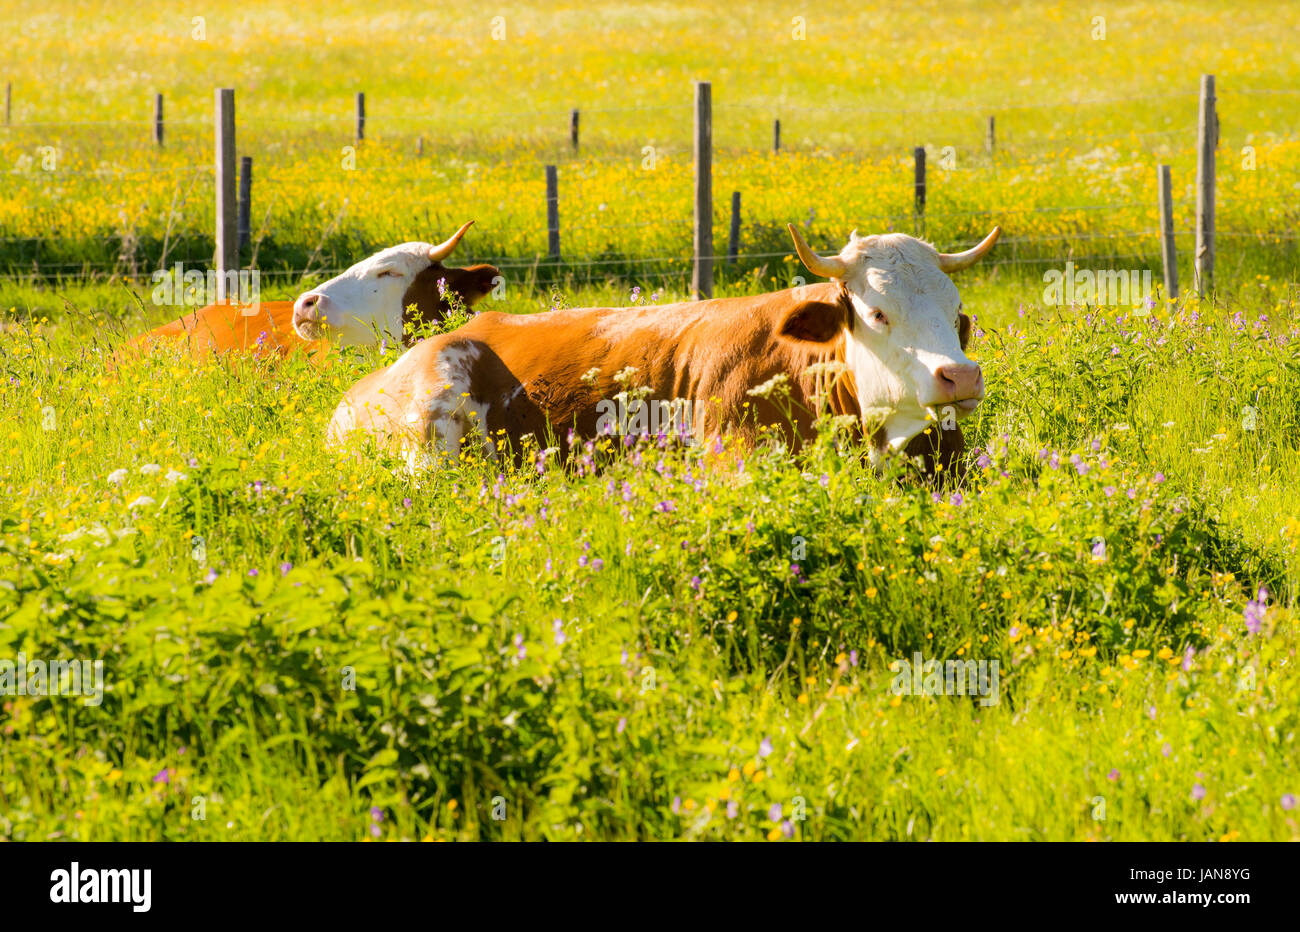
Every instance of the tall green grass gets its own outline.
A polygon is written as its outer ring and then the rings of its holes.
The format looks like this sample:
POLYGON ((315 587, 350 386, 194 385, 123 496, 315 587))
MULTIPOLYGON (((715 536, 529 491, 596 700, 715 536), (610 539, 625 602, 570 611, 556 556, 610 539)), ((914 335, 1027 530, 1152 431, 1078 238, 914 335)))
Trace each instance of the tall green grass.
POLYGON ((464 460, 413 479, 384 457, 323 449, 323 424, 347 384, 382 361, 377 349, 343 356, 334 368, 241 361, 200 366, 163 354, 107 372, 84 327, 14 328, 0 337, 0 405, 7 428, 0 488, 0 656, 103 659, 108 687, 99 707, 72 697, 5 697, 0 745, 0 823, 7 838, 551 838, 1272 839, 1297 837, 1295 622, 1297 430, 1300 367, 1291 299, 1259 284, 1239 289, 1225 306, 1160 307, 1148 318, 1079 308, 1043 313, 1020 305, 1025 289, 974 279, 963 290, 991 393, 966 426, 972 449, 964 482, 934 488, 871 471, 831 433, 806 450, 681 448, 644 440, 619 453, 592 448, 590 466, 464 460), (922 657, 999 662, 998 704, 963 697, 894 695, 891 662, 922 657), (1246 605, 1267 589, 1262 623, 1249 631, 1246 605))

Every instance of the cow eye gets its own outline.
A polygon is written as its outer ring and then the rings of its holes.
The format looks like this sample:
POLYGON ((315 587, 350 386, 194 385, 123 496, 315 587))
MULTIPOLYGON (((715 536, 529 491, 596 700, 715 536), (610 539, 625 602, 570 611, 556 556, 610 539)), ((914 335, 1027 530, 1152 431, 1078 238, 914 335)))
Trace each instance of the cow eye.
POLYGON ((889 322, 887 315, 880 308, 873 308, 871 311, 871 319, 883 326, 888 326, 889 322))
POLYGON ((379 278, 390 276, 395 277, 400 273, 393 269, 382 269, 375 276, 379 278))

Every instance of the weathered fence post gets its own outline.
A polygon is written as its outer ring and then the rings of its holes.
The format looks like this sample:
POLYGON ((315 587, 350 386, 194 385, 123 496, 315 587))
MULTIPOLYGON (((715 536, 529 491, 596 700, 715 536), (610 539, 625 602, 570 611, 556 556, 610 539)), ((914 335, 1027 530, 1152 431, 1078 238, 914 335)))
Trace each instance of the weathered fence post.
POLYGON ((696 83, 694 126, 695 196, 694 209, 694 259, 692 279, 692 291, 696 299, 712 297, 712 261, 713 247, 711 162, 712 158, 711 107, 711 82, 700 81, 696 83))
POLYGON ((1200 99, 1198 112, 1196 238, 1194 263, 1197 293, 1203 296, 1208 295, 1212 289, 1215 257, 1215 151, 1218 140, 1218 127, 1214 75, 1201 75, 1200 99))
POLYGON ((5 99, 4 104, 5 118, 4 122, 6 127, 11 126, 11 111, 12 89, 11 82, 6 82, 5 89, 5 99))
POLYGON ((781 123, 780 119, 775 119, 773 129, 773 150, 774 154, 779 154, 781 146, 781 123))
POLYGON ((558 199, 558 185, 557 170, 555 165, 547 165, 545 169, 546 185, 546 198, 548 241, 548 257, 554 260, 560 260, 560 241, 558 199))
POLYGON ((215 94, 214 133, 215 138, 216 220, 215 240, 216 302, 227 301, 226 272, 239 269, 237 236, 235 145, 235 105, 233 88, 217 88, 215 94))
POLYGON ((986 136, 986 149, 987 153, 991 158, 995 153, 995 116, 989 116, 987 121, 986 136))
POLYGON ((364 92, 357 92, 356 97, 356 119, 355 140, 359 143, 364 139, 365 121, 365 96, 364 92))
POLYGON ((162 93, 155 94, 154 111, 154 118, 153 135, 155 144, 160 147, 164 145, 164 102, 162 93))
POLYGON ((741 204, 741 193, 737 191, 732 193, 731 204, 731 218, 727 261, 729 265, 735 265, 738 257, 741 222, 740 208, 741 204))
POLYGON ((924 215, 926 196, 926 154, 924 146, 914 147, 914 167, 915 222, 918 232, 923 232, 924 226, 924 215))
POLYGON ((580 114, 578 109, 574 107, 571 111, 570 133, 572 149, 577 152, 579 148, 579 124, 580 114))
POLYGON ((1165 295, 1167 299, 1178 298, 1178 287, 1171 187, 1170 165, 1160 165, 1158 169, 1158 203, 1160 218, 1161 242, 1165 295))
POLYGON ((424 140, 422 135, 417 137, 416 152, 417 158, 422 157, 424 148, 424 140))
POLYGON ((249 245, 250 239, 252 165, 252 157, 241 157, 240 164, 238 209, 238 248, 242 257, 243 252, 249 245))

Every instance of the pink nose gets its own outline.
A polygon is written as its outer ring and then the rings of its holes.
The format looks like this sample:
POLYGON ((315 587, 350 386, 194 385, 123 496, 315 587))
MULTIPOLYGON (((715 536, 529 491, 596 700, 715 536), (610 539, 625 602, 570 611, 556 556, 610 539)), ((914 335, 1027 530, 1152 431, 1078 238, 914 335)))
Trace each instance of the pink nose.
POLYGON ((965 401, 977 401, 983 398, 985 391, 981 367, 974 364, 950 364, 939 367, 935 374, 936 384, 940 403, 951 403, 965 401))
POLYGON ((315 339, 320 336, 321 324, 325 316, 324 307, 328 299, 322 294, 309 292, 303 294, 295 301, 292 319, 292 326, 300 335, 307 339, 315 339))

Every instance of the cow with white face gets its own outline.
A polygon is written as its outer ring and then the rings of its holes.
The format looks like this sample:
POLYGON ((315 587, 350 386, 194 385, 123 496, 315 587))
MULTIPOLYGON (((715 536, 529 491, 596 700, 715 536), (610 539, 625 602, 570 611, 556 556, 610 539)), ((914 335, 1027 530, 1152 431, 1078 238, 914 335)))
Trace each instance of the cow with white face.
POLYGON ((448 268, 442 265, 472 224, 470 220, 443 243, 407 242, 381 251, 356 264, 334 278, 300 295, 293 304, 292 329, 304 340, 319 340, 327 334, 343 345, 371 344, 384 337, 400 341, 409 318, 408 308, 415 306, 421 319, 438 321, 446 307, 446 292, 457 292, 469 306, 491 292, 500 273, 491 265, 478 265, 463 269, 448 268))
POLYGON ((963 352, 963 327, 969 330, 959 293, 947 274, 967 268, 992 249, 1001 232, 997 226, 978 246, 959 254, 941 254, 928 244, 902 233, 860 237, 855 232, 838 256, 824 257, 813 252, 793 225, 788 226, 801 261, 812 273, 838 281, 844 289, 851 309, 844 336, 844 360, 855 381, 857 402, 861 412, 886 412, 876 446, 900 451, 943 410, 951 411, 958 420, 973 411, 984 397, 983 372, 963 352))
POLYGON ((644 421, 612 424, 608 410, 625 389, 618 376, 632 368, 654 411, 688 402, 690 432, 697 441, 728 433, 750 438, 772 428, 797 445, 814 437, 817 411, 854 417, 862 427, 873 463, 896 451, 926 458, 931 469, 952 469, 963 447, 957 420, 976 408, 985 393, 981 371, 963 352, 972 327, 948 274, 973 264, 995 245, 998 229, 969 251, 948 255, 912 237, 896 234, 852 239, 837 257, 818 257, 791 226, 797 252, 810 271, 834 280, 764 295, 638 307, 566 309, 528 315, 483 312, 458 329, 421 342, 393 363, 354 384, 336 409, 327 434, 333 444, 359 433, 404 456, 412 468, 436 464, 439 453, 457 455, 463 442, 474 442, 494 456, 503 441, 517 451, 522 437, 561 440, 644 430, 644 421), (789 385, 789 399, 774 398, 770 386, 789 385), (930 427, 944 427, 934 436, 917 436, 930 427))
POLYGON ((162 344, 181 345, 196 359, 247 353, 262 357, 284 358, 299 353, 323 363, 331 353, 330 328, 346 343, 376 343, 385 338, 405 343, 406 324, 441 323, 451 311, 454 300, 470 307, 490 293, 500 279, 498 269, 488 264, 464 268, 448 267, 442 264, 471 224, 467 223, 443 244, 407 243, 385 250, 351 267, 346 272, 294 301, 226 301, 205 306, 154 329, 122 346, 117 353, 124 358, 162 344))

